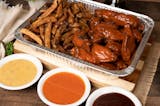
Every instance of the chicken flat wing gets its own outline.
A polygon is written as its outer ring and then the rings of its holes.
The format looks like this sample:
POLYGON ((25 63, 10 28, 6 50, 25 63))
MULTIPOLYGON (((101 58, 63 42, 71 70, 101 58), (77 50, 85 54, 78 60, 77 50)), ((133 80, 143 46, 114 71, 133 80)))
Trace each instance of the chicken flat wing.
POLYGON ((85 33, 82 31, 77 31, 73 36, 72 43, 73 41, 74 46, 85 49, 86 51, 90 51, 90 43, 88 39, 84 38, 85 37, 85 33))
POLYGON ((96 25, 95 30, 93 31, 101 33, 101 36, 105 36, 103 37, 107 38, 111 40, 120 41, 124 39, 124 36, 120 31, 110 27, 106 24, 102 24, 104 23, 96 25))
POLYGON ((88 62, 92 63, 96 63, 95 56, 94 58, 90 52, 88 52, 82 48, 72 48, 71 53, 73 56, 88 62))
POLYGON ((135 27, 137 27, 139 23, 139 19, 136 17, 132 15, 122 14, 124 13, 118 13, 113 11, 102 9, 97 9, 95 12, 98 17, 101 17, 107 20, 113 21, 114 22, 118 25, 125 26, 123 25, 129 24, 135 27))
POLYGON ((120 55, 121 49, 121 44, 117 42, 109 40, 107 43, 106 47, 107 47, 113 51, 118 55, 120 55))
POLYGON ((111 20, 109 21, 113 20, 110 18, 113 17, 117 14, 114 12, 109 10, 101 9, 96 9, 95 11, 95 15, 98 17, 103 18, 107 20, 111 20))
POLYGON ((137 27, 139 23, 139 19, 136 17, 132 15, 128 15, 120 13, 116 14, 113 18, 112 16, 112 19, 116 24, 124 26, 124 25, 129 24, 133 26, 133 27, 137 27))
POLYGON ((114 54, 109 48, 102 46, 98 44, 94 44, 92 48, 92 54, 96 59, 96 61, 101 62, 112 62, 116 61, 117 57, 118 56, 114 54))

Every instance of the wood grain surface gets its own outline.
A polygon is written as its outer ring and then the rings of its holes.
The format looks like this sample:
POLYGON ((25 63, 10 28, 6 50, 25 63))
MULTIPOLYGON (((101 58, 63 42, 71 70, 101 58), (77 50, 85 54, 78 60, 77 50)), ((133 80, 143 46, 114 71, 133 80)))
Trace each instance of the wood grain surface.
MULTIPOLYGON (((159 106, 160 104, 160 59, 159 57, 159 62, 157 68, 157 70, 155 74, 154 79, 151 86, 150 91, 147 98, 146 105, 147 106, 159 106)), ((156 22, 155 21, 155 26, 152 34, 155 38, 155 41, 160 42, 160 29, 159 31, 160 27, 160 21, 156 22)), ((160 49, 159 47, 158 49, 160 49)))
POLYGON ((147 103, 146 102, 147 96, 149 91, 154 77, 152 76, 154 76, 157 69, 158 62, 160 54, 160 43, 153 43, 153 44, 147 57, 144 63, 144 66, 142 70, 142 74, 140 76, 134 91, 133 91, 136 96, 140 99, 143 104, 147 103))

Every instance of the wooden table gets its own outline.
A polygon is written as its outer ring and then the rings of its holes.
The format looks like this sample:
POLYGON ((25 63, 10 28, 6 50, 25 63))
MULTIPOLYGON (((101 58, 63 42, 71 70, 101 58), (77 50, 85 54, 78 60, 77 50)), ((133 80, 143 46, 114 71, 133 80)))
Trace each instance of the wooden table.
POLYGON ((152 84, 149 94, 148 94, 146 106, 159 106, 160 104, 160 61, 159 59, 159 63, 156 74, 155 75, 154 79, 152 83, 152 84))
MULTIPOLYGON (((149 94, 148 94, 146 106, 159 106, 160 104, 160 58, 159 60, 159 64, 158 64, 156 73, 153 81, 151 87, 149 94)), ((152 35, 155 36, 155 41, 160 42, 160 29, 159 31, 160 27, 160 21, 156 21, 154 30, 153 31, 152 35), (154 35, 155 33, 156 35, 157 36, 154 35)))

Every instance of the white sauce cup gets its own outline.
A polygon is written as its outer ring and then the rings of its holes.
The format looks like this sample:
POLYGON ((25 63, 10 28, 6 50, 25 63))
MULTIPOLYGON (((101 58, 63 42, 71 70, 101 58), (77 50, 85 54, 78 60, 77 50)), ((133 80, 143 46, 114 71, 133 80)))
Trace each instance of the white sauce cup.
POLYGON ((77 70, 70 68, 57 68, 55 69, 54 69, 48 72, 42 76, 38 83, 37 88, 38 95, 42 101, 46 104, 50 106, 77 106, 81 104, 86 100, 90 93, 91 87, 90 83, 88 79, 85 75, 85 74, 77 70), (85 89, 84 93, 81 98, 77 101, 71 104, 64 105, 60 104, 57 104, 52 102, 48 100, 47 99, 43 93, 43 86, 46 80, 50 77, 58 73, 62 73, 60 72, 68 72, 72 74, 74 74, 78 76, 83 80, 85 87, 85 89))
MULTIPOLYGON (((0 67, 1 67, 8 62, 19 59, 22 59, 32 62, 35 66, 37 70, 37 72, 33 80, 30 82, 20 86, 17 86, 13 87, 15 86, 10 86, 3 84, 0 82, 0 87, 7 90, 19 90, 27 88, 31 86, 38 81, 38 80, 42 74, 43 70, 43 67, 41 62, 37 58, 33 56, 28 54, 19 53, 17 54, 13 54, 6 57, 1 60, 0 61, 0 67)), ((22 67, 24 66, 20 66, 18 67, 22 67)))

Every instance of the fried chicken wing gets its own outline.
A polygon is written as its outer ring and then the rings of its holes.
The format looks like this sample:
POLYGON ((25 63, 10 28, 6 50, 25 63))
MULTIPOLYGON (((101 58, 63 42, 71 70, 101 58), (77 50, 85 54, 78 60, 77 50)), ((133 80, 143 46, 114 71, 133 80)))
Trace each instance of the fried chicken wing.
POLYGON ((101 62, 112 62, 116 61, 117 57, 118 56, 114 54, 109 48, 102 46, 98 44, 94 44, 92 48, 92 54, 96 59, 96 61, 101 62))
POLYGON ((82 48, 73 48, 71 51, 71 53, 73 56, 88 62, 92 63, 96 63, 96 60, 94 56, 91 56, 93 55, 89 52, 88 52, 82 48))
POLYGON ((137 27, 139 22, 138 18, 136 18, 136 17, 132 15, 128 15, 120 13, 116 14, 113 18, 112 16, 112 19, 116 24, 124 26, 124 25, 129 24, 133 26, 133 27, 137 27))
POLYGON ((134 52, 136 46, 135 42, 135 38, 134 37, 126 36, 125 37, 125 38, 122 43, 121 54, 123 60, 125 61, 129 61, 133 52, 134 52))
POLYGON ((98 17, 106 19, 107 20, 111 20, 109 21, 113 20, 110 18, 113 17, 117 14, 114 12, 109 10, 103 9, 96 9, 95 11, 95 15, 98 17))
POLYGON ((113 11, 102 9, 97 9, 95 12, 95 14, 99 17, 101 17, 107 20, 113 21, 114 22, 118 25, 125 26, 123 25, 129 24, 133 26, 133 27, 137 27, 139 23, 139 22, 138 18, 132 15, 122 14, 124 13, 118 13, 113 11))
POLYGON ((86 51, 90 51, 90 46, 89 48, 90 44, 90 43, 88 39, 82 38, 86 35, 85 34, 82 30, 81 32, 77 31, 73 36, 72 43, 73 41, 74 46, 85 49, 86 51))
POLYGON ((95 26, 95 30, 93 31, 101 33, 101 36, 103 36, 108 39, 118 41, 120 41, 124 39, 124 35, 119 31, 115 29, 110 27, 106 24, 98 24, 95 26))
POLYGON ((117 42, 110 40, 107 42, 106 48, 107 47, 113 51, 118 55, 120 54, 121 48, 121 44, 117 42))

